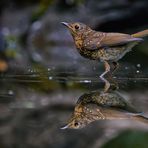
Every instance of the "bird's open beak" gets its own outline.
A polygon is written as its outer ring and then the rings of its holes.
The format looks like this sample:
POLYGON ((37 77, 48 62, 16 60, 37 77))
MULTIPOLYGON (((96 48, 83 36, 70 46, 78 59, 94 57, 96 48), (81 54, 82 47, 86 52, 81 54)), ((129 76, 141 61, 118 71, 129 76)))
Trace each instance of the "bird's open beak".
POLYGON ((60 23, 69 28, 70 24, 69 26, 69 23, 65 22, 62 22, 60 23))

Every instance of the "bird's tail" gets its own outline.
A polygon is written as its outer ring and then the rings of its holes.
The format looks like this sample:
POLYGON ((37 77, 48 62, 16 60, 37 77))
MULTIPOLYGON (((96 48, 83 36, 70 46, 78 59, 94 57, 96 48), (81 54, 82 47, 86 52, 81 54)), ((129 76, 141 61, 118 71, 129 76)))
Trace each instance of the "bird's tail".
POLYGON ((148 29, 141 31, 131 35, 132 37, 139 38, 148 36, 148 29))
POLYGON ((131 118, 137 121, 144 123, 148 125, 148 118, 144 116, 140 115, 135 115, 137 116, 132 116, 131 118))

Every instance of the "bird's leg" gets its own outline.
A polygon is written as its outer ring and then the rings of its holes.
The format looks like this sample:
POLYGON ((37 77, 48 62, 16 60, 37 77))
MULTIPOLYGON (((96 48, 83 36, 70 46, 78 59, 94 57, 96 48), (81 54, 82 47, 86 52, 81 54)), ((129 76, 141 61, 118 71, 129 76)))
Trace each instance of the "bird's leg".
POLYGON ((105 74, 106 75, 110 70, 110 66, 108 62, 106 61, 104 61, 105 72, 103 72, 100 76, 100 78, 103 78, 105 74))
POLYGON ((104 93, 108 91, 110 87, 110 82, 106 79, 104 77, 100 77, 101 80, 105 83, 104 88, 104 93))
POLYGON ((119 63, 117 62, 112 62, 113 66, 114 66, 112 72, 113 74, 119 67, 119 63))

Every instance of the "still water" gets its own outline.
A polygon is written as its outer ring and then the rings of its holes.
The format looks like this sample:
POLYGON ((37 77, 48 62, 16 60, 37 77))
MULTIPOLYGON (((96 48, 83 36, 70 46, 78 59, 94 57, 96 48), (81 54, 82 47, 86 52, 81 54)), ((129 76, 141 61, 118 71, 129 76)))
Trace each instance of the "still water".
POLYGON ((9 147, 70 147, 97 147, 102 145, 113 137, 117 136, 120 132, 129 130, 136 132, 147 131, 148 128, 147 123, 148 121, 144 122, 140 120, 136 120, 129 118, 133 115, 136 115, 148 117, 148 108, 147 110, 148 102, 148 78, 144 75, 127 76, 123 77, 115 76, 111 79, 104 79, 104 81, 99 78, 97 73, 92 76, 92 75, 85 73, 75 74, 75 72, 69 71, 58 71, 50 68, 46 71, 42 71, 31 69, 26 70, 26 73, 22 72, 1 74, 0 81, 1 81, 0 100, 0 134, 2 141, 2 145, 9 147), (76 127, 81 126, 77 130, 69 128, 65 129, 60 129, 65 126, 70 122, 72 122, 72 118, 80 122, 75 124, 76 127), (104 100, 101 107, 96 102, 97 98, 104 100), (79 112, 82 112, 79 119, 73 117, 74 115, 78 115, 79 112), (85 112, 80 109, 86 108, 85 112), (115 113, 111 108, 115 108, 115 113), (128 108, 126 104, 130 104, 128 108), (85 138, 85 142, 81 140, 85 138), (110 87, 108 86, 109 81, 110 87))

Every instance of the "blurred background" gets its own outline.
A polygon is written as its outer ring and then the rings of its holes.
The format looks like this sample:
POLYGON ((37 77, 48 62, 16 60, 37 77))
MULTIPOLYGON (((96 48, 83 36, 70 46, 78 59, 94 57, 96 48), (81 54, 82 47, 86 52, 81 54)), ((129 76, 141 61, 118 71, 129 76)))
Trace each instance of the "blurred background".
MULTIPOLYGON (((109 148, 123 147, 148 148, 148 130, 147 126, 140 123, 125 121, 99 121, 91 124, 86 128, 79 130, 60 130, 60 127, 64 125, 73 111, 76 102, 82 94, 92 90, 98 90, 102 89, 104 84, 100 81, 98 76, 103 72, 103 65, 97 61, 91 61, 80 56, 76 50, 71 36, 65 27, 59 23, 63 21, 68 22, 83 22, 90 26, 95 30, 107 32, 119 32, 131 34, 148 28, 148 0, 55 0, 1 0, 0 3, 0 91, 0 148, 65 148, 86 147, 96 148, 100 147, 109 148)), ((145 38, 145 41, 137 46, 122 59, 120 61, 121 66, 115 75, 119 84, 120 92, 134 105, 148 116, 148 65, 148 38, 145 38)))

